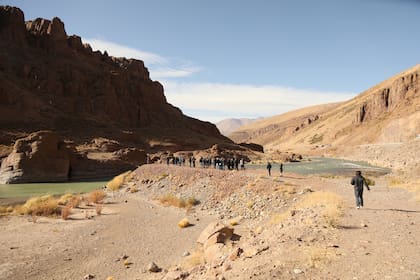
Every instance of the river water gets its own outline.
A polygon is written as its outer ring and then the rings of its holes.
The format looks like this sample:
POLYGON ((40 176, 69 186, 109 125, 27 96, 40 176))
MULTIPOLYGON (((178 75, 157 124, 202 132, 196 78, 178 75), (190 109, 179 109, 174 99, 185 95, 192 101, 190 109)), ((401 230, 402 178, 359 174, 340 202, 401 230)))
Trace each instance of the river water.
POLYGON ((56 195, 67 193, 84 193, 96 189, 103 187, 107 182, 105 181, 97 181, 93 182, 76 182, 54 183, 42 183, 20 184, 0 184, 0 203, 7 201, 20 201, 30 197, 39 196, 47 194, 51 194, 56 195))
MULTIPOLYGON (((383 175, 389 173, 390 169, 370 165, 366 162, 352 161, 341 159, 318 157, 320 158, 310 158, 302 162, 288 163, 284 163, 284 172, 291 172, 305 175, 314 174, 327 174, 349 176, 353 175, 356 170, 360 170, 365 174, 370 175, 383 175)), ((21 201, 27 198, 37 196, 48 194, 57 195, 67 193, 83 193, 103 187, 107 181, 96 181, 94 182, 77 182, 55 183, 12 184, 8 185, 0 184, 0 204, 3 204, 15 201, 21 201)), ((254 169, 265 169, 267 164, 248 164, 245 168, 254 169)), ((272 174, 279 174, 279 164, 272 162, 272 174)))
MULTIPOLYGON (((392 171, 388 168, 385 168, 371 165, 366 162, 358 161, 353 161, 342 159, 318 157, 314 157, 300 162, 284 163, 283 166, 284 172, 289 172, 301 174, 305 175, 316 174, 325 174, 349 176, 354 174, 357 169, 363 172, 361 173, 372 175, 384 175, 392 171)), ((249 164, 247 167, 251 169, 266 169, 266 164, 249 164)), ((279 172, 279 163, 272 163, 272 174, 276 174, 276 172, 279 172)))

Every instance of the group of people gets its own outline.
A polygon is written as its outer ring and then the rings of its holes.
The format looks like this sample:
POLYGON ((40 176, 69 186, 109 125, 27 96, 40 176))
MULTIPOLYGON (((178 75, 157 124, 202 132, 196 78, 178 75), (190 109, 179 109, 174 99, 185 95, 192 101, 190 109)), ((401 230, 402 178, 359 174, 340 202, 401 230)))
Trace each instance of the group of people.
MULTIPOLYGON (((245 170, 245 163, 244 159, 235 157, 227 159, 223 157, 214 157, 216 158, 208 157, 199 157, 200 168, 208 168, 212 167, 215 169, 223 170, 226 168, 229 170, 245 170)), ((364 206, 363 199, 363 194, 364 186, 366 186, 367 190, 370 191, 369 185, 366 180, 362 175, 361 171, 356 171, 356 175, 352 178, 351 183, 354 187, 354 192, 356 203, 356 208, 359 209, 364 206)), ((176 157, 166 157, 167 165, 172 164, 174 165, 185 166, 185 158, 181 156, 176 157)), ((189 163, 189 167, 196 168, 196 158, 192 156, 188 158, 189 163)), ((272 163, 268 162, 266 168, 270 177, 271 175, 272 163)), ((279 168, 280 176, 282 176, 284 170, 283 163, 280 163, 279 168)))
MULTIPOLYGON (((214 169, 225 170, 225 169, 230 170, 240 170, 238 169, 245 170, 245 162, 243 158, 239 158, 235 157, 231 158, 217 157, 214 158, 210 157, 199 157, 200 168, 208 168, 213 167, 214 169)), ((175 157, 173 156, 166 158, 167 165, 172 164, 174 165, 185 166, 185 159, 183 156, 179 156, 175 157)), ((196 157, 192 156, 188 158, 189 163, 189 167, 196 168, 196 157)))

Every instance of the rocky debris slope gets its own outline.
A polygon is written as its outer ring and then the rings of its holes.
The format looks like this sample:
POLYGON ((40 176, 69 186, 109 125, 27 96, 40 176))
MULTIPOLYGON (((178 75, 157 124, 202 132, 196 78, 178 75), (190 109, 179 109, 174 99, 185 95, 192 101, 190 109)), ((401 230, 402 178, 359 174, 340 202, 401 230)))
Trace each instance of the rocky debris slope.
POLYGON ((219 170, 159 165, 145 165, 138 168, 125 186, 129 192, 123 188, 120 192, 129 193, 133 189, 139 190, 134 195, 154 199, 158 204, 160 198, 169 194, 182 199, 193 198, 200 201, 198 205, 186 211, 191 220, 197 219, 205 213, 215 216, 215 221, 207 226, 197 239, 197 244, 188 250, 179 263, 163 270, 165 279, 247 279, 255 277, 259 279, 309 274, 320 265, 336 255, 335 234, 341 211, 341 202, 339 197, 327 192, 313 192, 305 178, 281 177, 267 177, 258 172, 224 171, 219 170))

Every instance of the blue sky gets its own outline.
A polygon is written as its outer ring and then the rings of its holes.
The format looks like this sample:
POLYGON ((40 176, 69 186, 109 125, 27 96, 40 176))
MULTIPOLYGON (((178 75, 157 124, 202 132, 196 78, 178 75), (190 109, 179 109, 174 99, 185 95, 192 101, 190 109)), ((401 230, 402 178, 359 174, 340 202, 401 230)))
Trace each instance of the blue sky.
POLYGON ((310 105, 345 100, 406 69, 420 63, 420 1, 414 0, 306 0, 274 1, 223 0, 202 1, 198 0, 102 1, 94 0, 50 1, 14 1, 0 0, 1 4, 18 6, 24 11, 26 21, 38 17, 50 18, 57 16, 63 20, 68 34, 76 34, 95 48, 108 51, 110 55, 135 57, 144 60, 151 73, 151 77, 163 83, 168 101, 182 109, 185 113, 204 120, 215 121, 230 117, 249 117, 268 116, 310 105))

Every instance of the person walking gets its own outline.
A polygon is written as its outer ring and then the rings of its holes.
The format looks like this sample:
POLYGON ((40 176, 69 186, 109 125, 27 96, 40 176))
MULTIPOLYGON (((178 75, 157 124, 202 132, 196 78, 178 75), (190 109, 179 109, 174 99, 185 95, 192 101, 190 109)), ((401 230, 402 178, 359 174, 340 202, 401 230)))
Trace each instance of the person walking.
POLYGON ((284 175, 283 174, 283 163, 280 163, 280 176, 284 175))
POLYGON ((268 162, 267 165, 267 167, 266 167, 268 171, 269 176, 271 176, 271 170, 272 166, 270 162, 268 162))
POLYGON ((363 188, 365 185, 369 192, 370 190, 370 189, 365 178, 362 175, 361 171, 356 171, 356 175, 352 178, 351 183, 354 187, 355 198, 356 202, 356 208, 359 209, 364 206, 363 199, 363 188))

